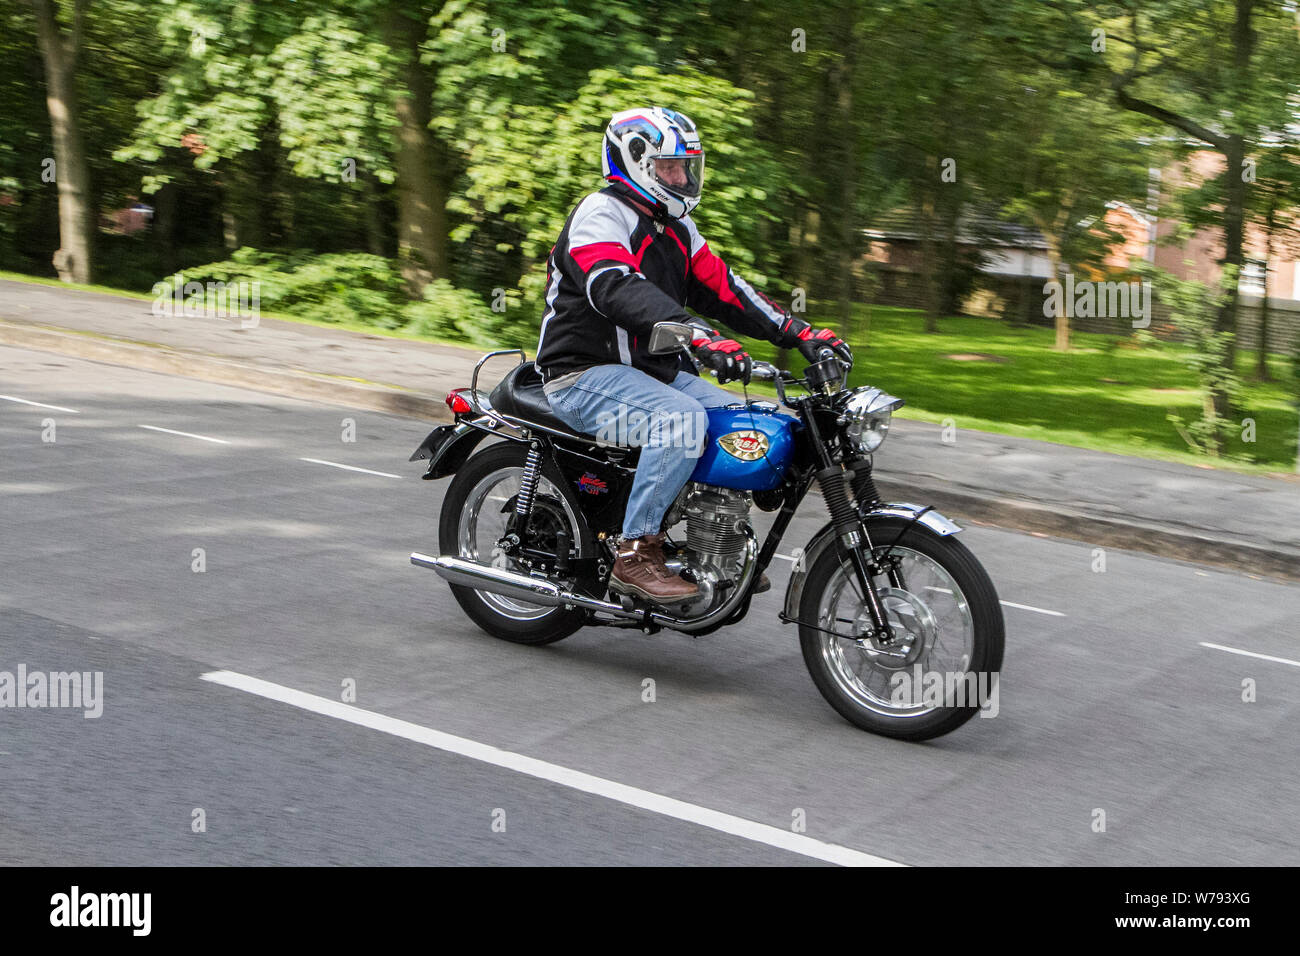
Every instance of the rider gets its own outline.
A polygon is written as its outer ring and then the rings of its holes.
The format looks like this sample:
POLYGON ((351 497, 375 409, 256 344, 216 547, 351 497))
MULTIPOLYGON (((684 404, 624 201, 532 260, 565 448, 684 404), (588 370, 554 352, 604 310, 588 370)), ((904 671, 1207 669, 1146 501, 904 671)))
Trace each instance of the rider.
POLYGON ((712 252, 689 216, 700 198, 705 158, 694 123, 678 111, 652 106, 615 113, 605 131, 602 167, 608 186, 585 197, 572 211, 549 257, 544 313, 536 361, 553 414, 579 432, 593 433, 620 414, 641 416, 646 425, 640 439, 625 442, 642 446, 610 582, 610 590, 635 594, 653 603, 672 603, 695 597, 699 588, 665 567, 661 531, 664 516, 693 470, 704 447, 706 408, 735 403, 738 397, 701 379, 680 354, 652 355, 648 350, 650 331, 657 322, 689 322, 699 329, 690 348, 698 362, 716 371, 718 382, 750 380, 751 360, 738 343, 688 315, 683 306, 742 333, 800 351, 810 363, 827 347, 851 363, 850 349, 829 329, 816 330, 755 290, 712 252))

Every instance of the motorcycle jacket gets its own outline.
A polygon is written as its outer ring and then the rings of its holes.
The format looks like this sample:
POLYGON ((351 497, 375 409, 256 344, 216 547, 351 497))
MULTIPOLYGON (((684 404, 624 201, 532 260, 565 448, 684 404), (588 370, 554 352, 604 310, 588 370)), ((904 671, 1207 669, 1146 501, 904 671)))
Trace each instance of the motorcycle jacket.
POLYGON ((616 183, 584 198, 572 211, 549 257, 544 311, 535 364, 546 382, 601 364, 628 364, 668 383, 684 367, 681 354, 651 355, 647 349, 652 326, 661 321, 692 322, 687 308, 736 332, 786 347, 797 347, 799 333, 810 327, 753 288, 712 252, 689 216, 676 220, 641 203, 627 187, 616 183))

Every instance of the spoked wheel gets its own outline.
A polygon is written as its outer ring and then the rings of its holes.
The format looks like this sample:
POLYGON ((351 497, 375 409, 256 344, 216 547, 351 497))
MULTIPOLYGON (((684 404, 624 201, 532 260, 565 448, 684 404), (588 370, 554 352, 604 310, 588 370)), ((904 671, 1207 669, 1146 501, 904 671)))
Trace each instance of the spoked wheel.
MULTIPOLYGON (((805 662, 820 692, 841 715, 863 729, 900 739, 923 740, 951 732, 975 715, 981 705, 996 706, 996 681, 1003 657, 1004 627, 996 591, 983 568, 960 542, 912 525, 891 553, 899 559, 903 587, 893 587, 885 574, 873 579, 893 635, 885 641, 871 636, 871 619, 849 558, 832 547, 823 552, 810 569, 804 585, 799 614, 800 624, 800 639, 805 662)), ((891 543, 907 523, 894 519, 879 519, 868 525, 875 543, 891 543)))
MULTIPOLYGON (((439 551, 479 563, 526 574, 530 568, 503 552, 498 544, 514 511, 528 450, 515 442, 501 442, 474 455, 456 472, 443 503, 439 526, 439 551)), ((534 645, 552 643, 572 634, 586 621, 583 610, 538 605, 521 599, 451 584, 453 595, 472 620, 493 636, 516 643, 534 645)), ((595 545, 580 516, 576 503, 563 487, 563 480, 544 471, 537 487, 530 522, 532 547, 554 554, 559 532, 564 531, 581 558, 594 554, 595 545)))

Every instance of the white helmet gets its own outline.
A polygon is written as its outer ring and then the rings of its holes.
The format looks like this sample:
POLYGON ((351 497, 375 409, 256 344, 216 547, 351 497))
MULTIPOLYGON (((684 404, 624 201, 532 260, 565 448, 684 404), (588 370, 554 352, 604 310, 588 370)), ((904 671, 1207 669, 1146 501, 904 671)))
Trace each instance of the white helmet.
POLYGON ((704 157, 696 127, 690 119, 675 110, 658 107, 625 110, 614 114, 605 132, 602 168, 606 180, 624 183, 673 218, 680 218, 690 213, 699 202, 704 172, 704 157))

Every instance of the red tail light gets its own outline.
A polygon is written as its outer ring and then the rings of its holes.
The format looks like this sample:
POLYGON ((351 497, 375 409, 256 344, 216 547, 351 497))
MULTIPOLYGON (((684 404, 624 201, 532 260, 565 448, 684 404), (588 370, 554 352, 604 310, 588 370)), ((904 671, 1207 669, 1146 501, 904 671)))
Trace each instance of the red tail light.
POLYGON ((469 391, 469 389, 454 389, 447 394, 445 401, 450 410, 456 414, 472 413, 473 409, 470 403, 462 393, 469 391))

